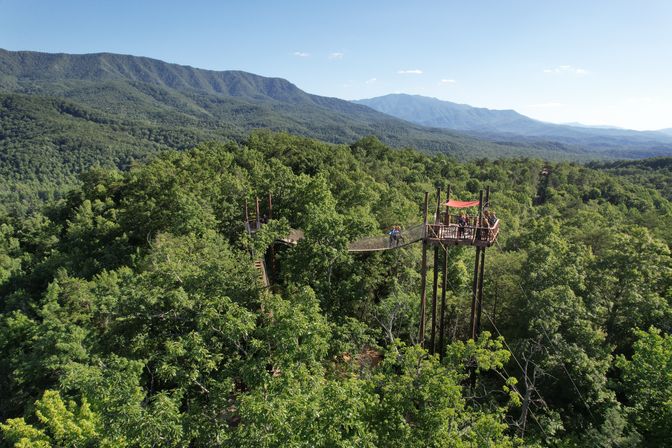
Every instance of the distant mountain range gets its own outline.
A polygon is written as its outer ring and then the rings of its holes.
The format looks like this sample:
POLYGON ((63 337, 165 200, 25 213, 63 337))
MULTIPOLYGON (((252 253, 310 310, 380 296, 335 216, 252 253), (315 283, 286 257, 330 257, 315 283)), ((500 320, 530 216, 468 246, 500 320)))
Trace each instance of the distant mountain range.
POLYGON ((22 181, 66 180, 92 164, 124 166, 164 149, 185 149, 204 141, 233 139, 244 140, 251 131, 259 128, 292 133, 335 143, 350 143, 372 134, 392 147, 412 147, 428 151, 448 153, 459 158, 521 156, 555 159, 583 160, 611 158, 637 158, 672 154, 672 138, 660 133, 668 143, 644 133, 637 134, 639 141, 626 132, 606 130, 597 135, 591 130, 541 123, 511 111, 492 111, 420 97, 390 96, 358 104, 339 99, 308 94, 285 79, 264 77, 240 71, 213 71, 172 64, 149 58, 106 53, 79 55, 0 50, 0 178, 22 181), (563 138, 550 139, 557 134, 563 138))
POLYGON ((460 131, 482 138, 494 141, 515 143, 540 141, 553 142, 582 148, 589 151, 602 152, 621 152, 622 157, 637 157, 637 154, 656 155, 672 155, 672 132, 668 130, 643 132, 609 127, 592 127, 584 125, 563 125, 547 123, 527 117, 513 110, 495 110, 474 107, 417 95, 391 94, 374 98, 355 101, 355 103, 368 106, 378 111, 421 125, 460 131))

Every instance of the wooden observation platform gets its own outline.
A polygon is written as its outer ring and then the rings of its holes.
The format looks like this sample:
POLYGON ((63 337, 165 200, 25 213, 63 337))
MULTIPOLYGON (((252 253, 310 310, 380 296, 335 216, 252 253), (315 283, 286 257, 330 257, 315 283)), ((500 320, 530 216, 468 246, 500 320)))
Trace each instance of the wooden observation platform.
POLYGON ((478 222, 478 216, 466 215, 462 218, 466 221, 466 225, 461 226, 457 223, 460 215, 449 215, 446 221, 436 224, 427 224, 426 237, 431 244, 440 244, 446 246, 465 246, 490 247, 495 243, 499 232, 499 219, 496 219, 493 225, 478 222))

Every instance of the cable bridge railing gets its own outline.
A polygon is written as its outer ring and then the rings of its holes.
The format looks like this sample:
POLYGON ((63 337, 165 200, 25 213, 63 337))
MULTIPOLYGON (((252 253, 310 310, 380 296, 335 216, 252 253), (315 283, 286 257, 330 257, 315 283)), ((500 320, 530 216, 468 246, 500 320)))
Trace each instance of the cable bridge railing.
POLYGON ((424 224, 418 224, 402 230, 398 235, 373 236, 360 239, 349 243, 348 248, 348 252, 369 252, 382 251, 400 248, 419 241, 425 237, 425 230, 426 228, 424 224))

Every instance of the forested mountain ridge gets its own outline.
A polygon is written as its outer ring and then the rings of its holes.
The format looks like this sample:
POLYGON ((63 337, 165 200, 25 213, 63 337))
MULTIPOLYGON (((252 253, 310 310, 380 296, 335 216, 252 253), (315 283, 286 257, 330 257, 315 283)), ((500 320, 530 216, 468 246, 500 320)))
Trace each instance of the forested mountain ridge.
MULTIPOLYGON (((255 132, 241 142, 203 144, 187 151, 163 151, 147 164, 134 164, 126 171, 96 168, 82 174, 80 188, 26 217, 0 212, 0 446, 47 446, 426 447, 670 447, 672 381, 667 373, 672 361, 672 260, 670 255, 672 203, 640 179, 572 163, 550 163, 543 204, 531 205, 540 185, 541 160, 457 161, 448 157, 388 148, 372 137, 347 145, 335 145, 281 133, 255 132), (364 256, 347 253, 347 243, 362 236, 382 234, 388 226, 420 223, 423 192, 450 185, 454 199, 472 200, 485 185, 492 188, 491 204, 503 224, 498 245, 487 250, 482 338, 467 342, 473 248, 448 247, 447 303, 450 310, 446 354, 442 360, 418 346, 420 246, 364 256), (269 291, 258 282, 250 253, 261 254, 290 227, 304 229, 306 238, 293 247, 276 248, 276 287, 269 291), (242 224, 244 204, 272 192, 274 219, 252 240, 242 224)), ((664 161, 649 168, 665 177, 664 161)))
MULTIPOLYGON (((278 78, 268 78, 241 71, 214 71, 173 64, 150 58, 109 53, 101 53, 77 55, 30 52, 12 52, 0 49, 0 71, 3 76, 3 87, 20 89, 23 82, 56 82, 72 80, 89 81, 121 81, 146 83, 181 90, 196 90, 201 92, 255 99, 269 99, 287 101, 292 103, 309 102, 313 99, 288 81, 278 78)), ((349 106, 349 110, 364 110, 349 106)))
POLYGON ((635 131, 626 129, 552 124, 529 118, 512 110, 494 110, 450 102, 418 95, 391 94, 385 96, 355 101, 355 103, 366 105, 381 112, 422 125, 466 132, 472 135, 501 142, 507 141, 515 143, 534 142, 541 146, 547 145, 551 142, 580 148, 593 154, 597 157, 601 154, 621 158, 639 158, 672 155, 672 136, 666 135, 664 131, 635 131))
MULTIPOLYGON (((430 151, 453 153, 459 156, 490 154, 513 154, 511 146, 501 146, 462 135, 415 125, 344 100, 308 94, 287 81, 279 78, 268 78, 240 71, 213 71, 172 64, 150 58, 104 53, 79 55, 0 51, 0 90, 9 93, 58 97, 104 112, 120 115, 124 118, 150 121, 153 125, 180 125, 213 130, 232 138, 244 138, 251 129, 261 128, 288 131, 331 142, 348 143, 367 135, 374 135, 392 146, 411 146, 430 151)), ((545 152, 543 148, 530 148, 532 152, 545 152)))

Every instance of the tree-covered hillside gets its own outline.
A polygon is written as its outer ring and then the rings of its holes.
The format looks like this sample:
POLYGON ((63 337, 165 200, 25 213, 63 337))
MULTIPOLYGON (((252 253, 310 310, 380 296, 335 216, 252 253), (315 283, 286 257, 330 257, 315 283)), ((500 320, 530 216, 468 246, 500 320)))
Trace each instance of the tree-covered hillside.
MULTIPOLYGON (((193 68, 142 57, 104 53, 83 55, 55 54, 32 52, 13 52, 0 49, 0 92, 63 99, 96 111, 112 114, 121 120, 136 120, 158 126, 176 126, 197 128, 235 138, 247 135, 251 129, 263 128, 294 133, 336 143, 349 143, 368 135, 375 135, 387 144, 397 147, 410 146, 433 152, 445 152, 461 156, 514 155, 517 149, 525 150, 528 145, 499 145, 445 130, 425 128, 344 100, 308 94, 284 79, 264 77, 240 71, 212 71, 193 68)), ((546 147, 530 148, 533 152, 546 152, 546 147)))
POLYGON ((658 191, 669 200, 672 200, 672 182, 669 181, 672 177, 672 158, 668 157, 661 157, 635 161, 626 161, 604 162, 600 163, 596 162, 590 164, 589 166, 617 175, 619 177, 624 177, 642 185, 646 185, 658 191))
POLYGON ((670 447, 672 384, 672 260, 670 256, 672 203, 636 178, 565 162, 553 163, 541 204, 533 206, 543 162, 529 159, 459 162, 449 157, 389 148, 373 137, 348 145, 334 145, 283 133, 257 132, 238 143, 209 143, 184 152, 163 151, 146 163, 133 164, 128 171, 97 167, 81 174, 81 186, 40 209, 21 216, 9 202, 0 217, 0 432, 3 446, 224 446, 511 447, 515 446, 598 447, 670 447), (487 250, 482 337, 467 342, 473 248, 448 248, 449 337, 442 360, 418 346, 420 249, 417 245, 377 254, 348 254, 347 243, 362 236, 382 234, 389 226, 420 223, 423 192, 451 185, 455 199, 473 199, 484 186, 492 187, 491 205, 503 223, 498 244, 487 250), (244 202, 273 193, 273 219, 252 239, 242 225, 244 202), (274 288, 262 288, 251 257, 274 247, 274 288), (305 239, 290 248, 271 244, 291 227, 305 230, 305 239))

